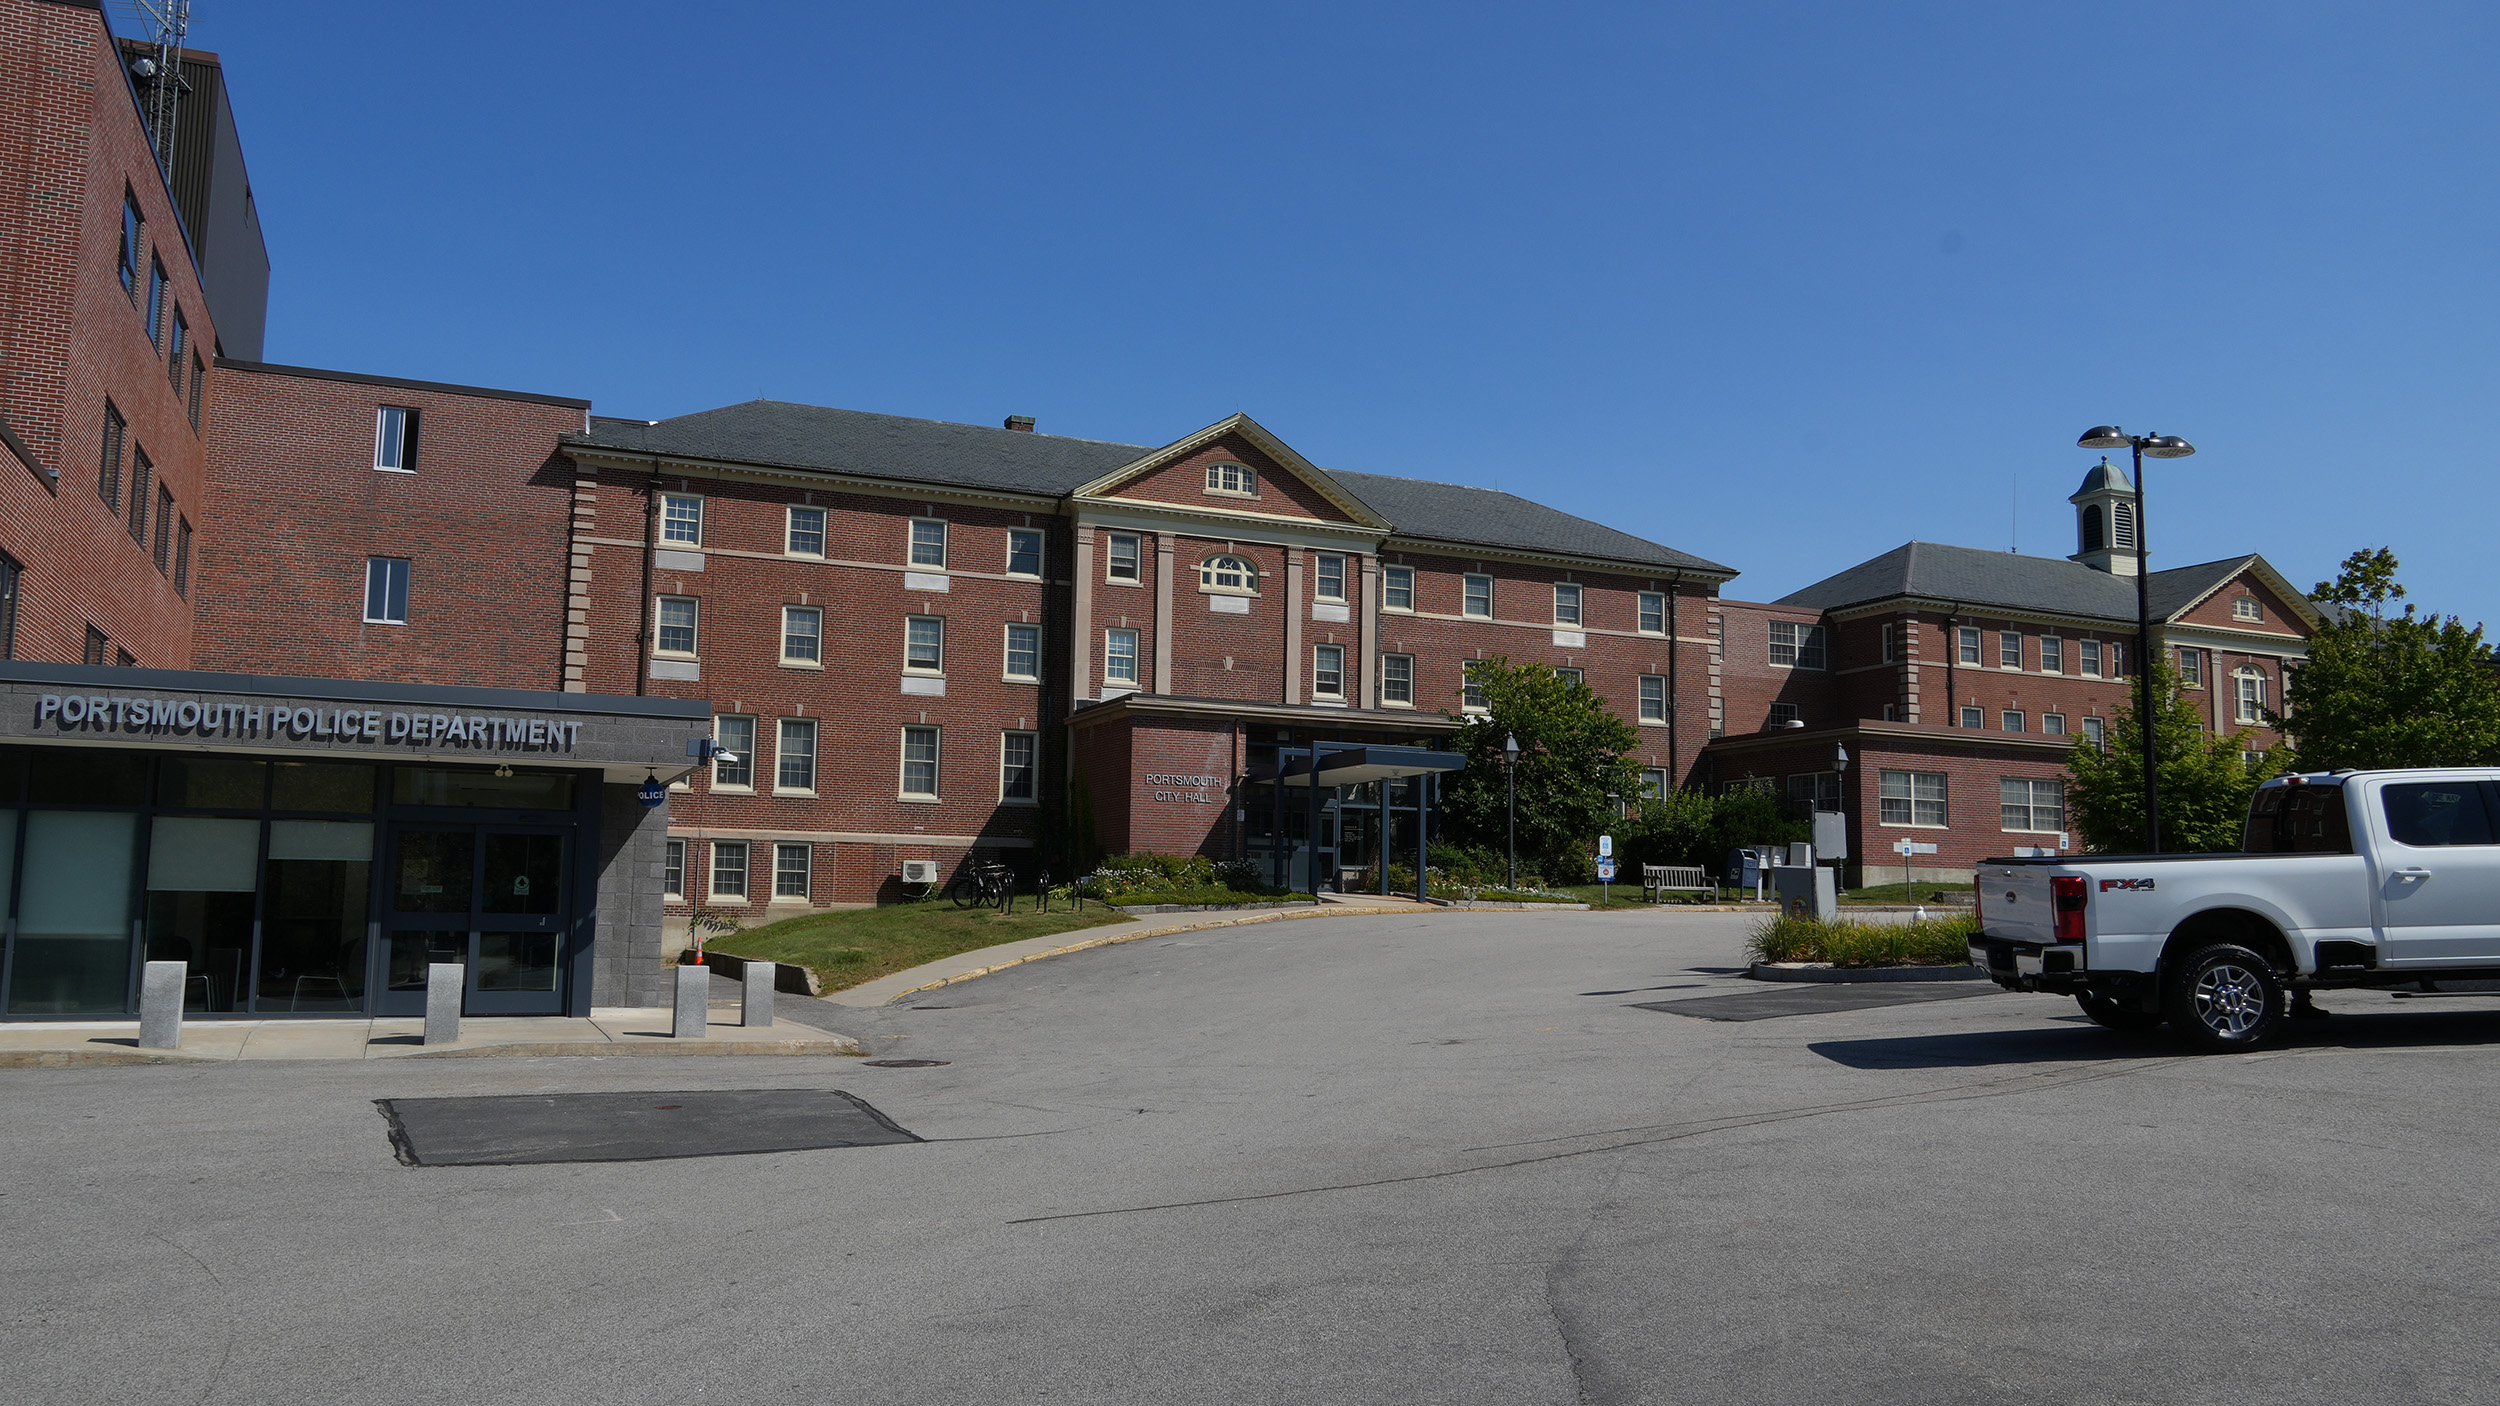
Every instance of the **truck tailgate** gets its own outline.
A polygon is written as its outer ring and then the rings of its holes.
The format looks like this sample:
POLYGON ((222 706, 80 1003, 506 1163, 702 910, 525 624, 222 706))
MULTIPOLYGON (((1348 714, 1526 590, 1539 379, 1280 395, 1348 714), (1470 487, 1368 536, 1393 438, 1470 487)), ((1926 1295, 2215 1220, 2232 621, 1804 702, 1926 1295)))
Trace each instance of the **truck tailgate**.
POLYGON ((2038 864, 1982 865, 1976 871, 1979 902, 1986 937, 2047 946, 2054 941, 2054 915, 2051 899, 2051 876, 2072 871, 2061 865, 2038 864))

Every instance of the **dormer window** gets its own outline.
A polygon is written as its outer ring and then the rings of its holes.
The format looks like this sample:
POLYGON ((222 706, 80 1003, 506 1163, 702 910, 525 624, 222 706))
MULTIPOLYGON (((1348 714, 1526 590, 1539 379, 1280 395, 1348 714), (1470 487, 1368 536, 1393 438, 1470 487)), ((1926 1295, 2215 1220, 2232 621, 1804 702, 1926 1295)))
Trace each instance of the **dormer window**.
POLYGON ((1201 591, 1228 594, 1257 595, 1258 570, 1243 558, 1231 555, 1219 555, 1207 559, 1200 568, 1201 591))
POLYGON ((1237 463, 1209 463, 1206 472, 1206 488, 1207 492, 1239 496, 1255 496, 1257 489, 1256 473, 1250 467, 1237 463))

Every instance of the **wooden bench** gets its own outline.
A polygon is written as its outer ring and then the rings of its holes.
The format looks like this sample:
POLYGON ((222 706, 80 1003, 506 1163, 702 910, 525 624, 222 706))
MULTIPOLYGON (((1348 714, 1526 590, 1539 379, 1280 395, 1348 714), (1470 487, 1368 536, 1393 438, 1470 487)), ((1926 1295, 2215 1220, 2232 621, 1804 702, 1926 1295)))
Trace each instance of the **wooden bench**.
POLYGON ((1672 866, 1643 864, 1642 869, 1642 883, 1644 899, 1651 902, 1662 902, 1666 894, 1671 892, 1703 894, 1715 898, 1718 890, 1703 867, 1695 866, 1672 866))

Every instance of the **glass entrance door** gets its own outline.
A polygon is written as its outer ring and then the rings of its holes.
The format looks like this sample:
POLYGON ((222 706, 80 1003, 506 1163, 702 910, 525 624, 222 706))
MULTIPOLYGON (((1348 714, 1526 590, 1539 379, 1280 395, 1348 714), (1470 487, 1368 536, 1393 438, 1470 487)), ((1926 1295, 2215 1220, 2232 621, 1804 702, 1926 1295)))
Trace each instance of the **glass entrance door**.
POLYGON ((422 1013, 429 964, 449 962, 465 966, 464 1009, 469 1014, 561 1014, 561 951, 569 917, 565 832, 504 826, 405 826, 395 835, 381 1014, 422 1013))

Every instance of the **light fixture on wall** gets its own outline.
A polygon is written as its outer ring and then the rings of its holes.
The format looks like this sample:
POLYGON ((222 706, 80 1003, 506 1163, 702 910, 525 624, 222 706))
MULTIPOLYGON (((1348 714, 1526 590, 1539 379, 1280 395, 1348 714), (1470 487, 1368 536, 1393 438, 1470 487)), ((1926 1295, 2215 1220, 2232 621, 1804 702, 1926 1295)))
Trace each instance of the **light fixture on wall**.
POLYGON ((499 778, 509 778, 514 775, 513 769, 506 763, 495 767, 493 774, 499 778))

